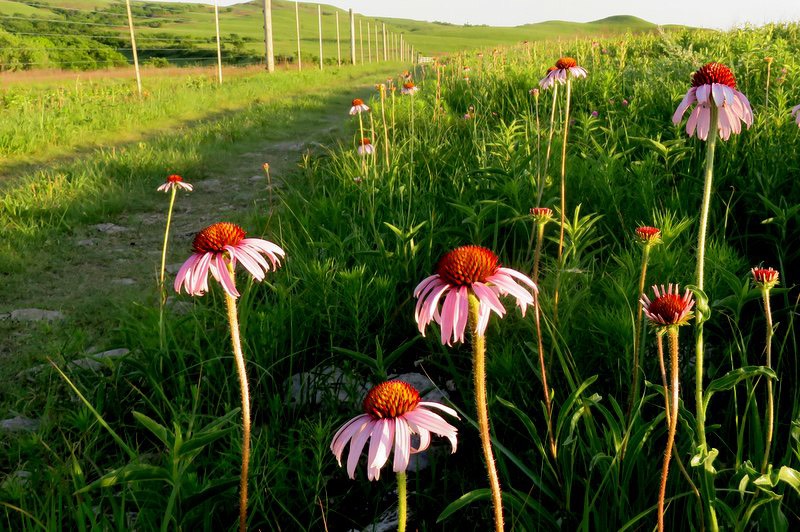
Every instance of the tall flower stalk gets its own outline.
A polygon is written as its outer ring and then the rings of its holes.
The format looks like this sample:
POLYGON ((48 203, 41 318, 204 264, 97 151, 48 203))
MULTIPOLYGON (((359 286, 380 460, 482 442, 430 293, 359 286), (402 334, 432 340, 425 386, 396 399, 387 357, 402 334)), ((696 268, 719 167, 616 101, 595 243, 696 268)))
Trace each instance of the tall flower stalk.
POLYGON ((167 298, 165 284, 166 259, 171 222, 177 190, 180 189, 191 192, 194 188, 191 184, 184 182, 182 176, 173 174, 167 177, 167 181, 156 189, 157 191, 170 193, 170 200, 169 204, 161 257, 159 280, 159 292, 160 296, 159 315, 159 331, 160 345, 163 350, 166 339, 165 333, 164 310, 167 298))
POLYGON ((258 281, 262 281, 268 271, 277 269, 284 252, 280 247, 266 240, 245 237, 246 232, 234 223, 220 222, 205 228, 196 235, 192 245, 193 253, 181 267, 174 282, 174 289, 179 293, 183 288, 189 295, 200 296, 208 291, 208 277, 209 273, 219 282, 225 293, 226 306, 232 346, 240 388, 243 434, 240 485, 239 530, 245 532, 247 524, 248 482, 250 447, 250 396, 245 362, 242 350, 236 300, 240 295, 235 285, 235 267, 238 262, 258 281))
POLYGON ((678 327, 688 324, 692 316, 691 308, 695 305, 689 289, 681 296, 677 285, 670 284, 668 290, 663 287, 653 286, 654 297, 652 301, 644 293, 640 301, 644 312, 659 337, 659 350, 662 379, 666 380, 663 359, 663 350, 660 337, 667 333, 669 339, 670 357, 670 371, 671 383, 669 387, 670 400, 665 405, 668 422, 668 435, 662 467, 662 473, 658 499, 658 532, 664 532, 664 506, 669 467, 677 428, 679 400, 679 356, 678 327))
MULTIPOLYGON (((647 226, 642 226, 637 228, 635 232, 637 243, 641 244, 643 248, 639 282, 637 296, 640 300, 644 293, 649 256, 651 248, 661 242, 661 232, 658 228, 647 226)), ((641 306, 637 305, 637 311, 633 343, 632 382, 628 408, 628 418, 630 418, 633 405, 639 393, 639 365, 641 348, 642 332, 642 318, 643 310, 641 306)))
POLYGON ((696 289, 703 299, 695 318, 695 355, 696 361, 695 378, 696 426, 697 445, 700 455, 698 463, 704 467, 704 489, 709 508, 707 515, 709 528, 713 531, 718 529, 714 505, 715 498, 711 463, 705 463, 710 458, 705 429, 705 407, 703 382, 704 370, 704 354, 703 323, 708 317, 708 309, 704 292, 704 262, 709 209, 712 189, 714 156, 717 139, 727 140, 732 133, 741 133, 741 122, 750 127, 753 121, 752 109, 746 96, 737 90, 735 77, 727 66, 712 62, 705 65, 692 75, 692 84, 673 115, 673 123, 678 124, 689 107, 696 104, 687 121, 686 132, 691 136, 695 134, 702 140, 707 140, 704 175, 703 198, 699 218, 697 257, 695 280, 696 289))
MULTIPOLYGON (((754 283, 760 288, 763 302, 766 321, 766 334, 765 345, 766 367, 772 369, 771 363, 773 327, 772 315, 769 297, 770 290, 779 283, 779 272, 771 268, 753 268, 751 271, 754 283)), ((767 379, 767 400, 766 415, 767 423, 764 454, 761 467, 761 474, 766 472, 769 461, 773 436, 774 426, 774 401, 773 380, 769 376, 767 379)))
POLYGON ((588 72, 582 67, 578 66, 576 60, 570 57, 562 57, 556 62, 555 67, 550 69, 546 77, 539 82, 543 89, 557 83, 566 84, 565 106, 561 162, 560 199, 560 229, 558 250, 559 272, 556 278, 553 301, 554 307, 554 320, 557 320, 558 315, 557 311, 559 298, 560 272, 562 268, 564 233, 566 222, 566 154, 569 129, 572 77, 586 77, 588 72))
POLYGON ((485 332, 492 311, 502 318, 506 312, 498 297, 507 294, 513 296, 523 315, 528 305, 535 305, 534 295, 539 291, 533 281, 518 271, 500 266, 499 259, 491 250, 478 246, 463 246, 446 253, 437 265, 435 274, 424 279, 416 288, 414 294, 418 299, 415 311, 415 319, 423 336, 428 323, 435 321, 441 325, 441 342, 450 346, 451 341, 463 342, 468 322, 472 338, 473 358, 473 373, 477 414, 483 453, 486 464, 493 504, 495 528, 498 532, 504 529, 501 488, 492 450, 488 412, 485 366, 486 352, 485 332), (441 312, 438 305, 443 299, 441 312))

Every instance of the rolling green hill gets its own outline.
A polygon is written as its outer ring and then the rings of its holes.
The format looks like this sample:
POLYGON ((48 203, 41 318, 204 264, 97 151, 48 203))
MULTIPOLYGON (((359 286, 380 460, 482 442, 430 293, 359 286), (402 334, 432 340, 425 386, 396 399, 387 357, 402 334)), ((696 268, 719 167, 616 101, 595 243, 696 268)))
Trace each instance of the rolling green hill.
MULTIPOLYGON (((525 40, 568 39, 590 36, 602 37, 621 33, 655 31, 656 25, 635 17, 617 16, 587 23, 551 21, 512 27, 467 26, 402 19, 376 19, 356 15, 356 46, 363 40, 365 59, 369 48, 375 49, 375 28, 385 23, 388 31, 405 34, 406 40, 425 55, 514 44, 525 40)), ((29 39, 48 39, 58 46, 63 37, 92 38, 100 45, 111 47, 127 58, 131 57, 124 2, 117 0, 0 0, 0 28, 23 39, 18 47, 24 49, 29 39)), ((213 5, 137 1, 132 4, 138 45, 142 59, 165 58, 172 62, 194 62, 214 59, 215 32, 213 5)), ((263 17, 261 0, 220 8, 220 26, 226 61, 233 62, 257 62, 263 55, 263 17)), ((274 43, 277 60, 294 60, 296 54, 295 1, 274 0, 273 7, 274 43)), ((350 54, 348 13, 344 10, 322 5, 323 56, 331 63, 337 59, 336 18, 338 13, 342 60, 346 60, 350 54)), ((319 54, 317 4, 300 3, 301 50, 305 61, 315 62, 319 54)), ((7 61, 0 67, 8 69, 7 61)))

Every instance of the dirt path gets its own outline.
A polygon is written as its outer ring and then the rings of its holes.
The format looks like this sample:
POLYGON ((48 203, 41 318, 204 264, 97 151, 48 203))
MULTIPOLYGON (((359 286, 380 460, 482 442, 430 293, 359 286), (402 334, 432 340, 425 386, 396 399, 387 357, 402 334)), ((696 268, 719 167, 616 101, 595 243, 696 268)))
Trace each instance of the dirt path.
MULTIPOLYGON (((47 261, 47 250, 42 250, 43 261, 33 269, 35 275, 15 275, 5 281, 25 284, 21 290, 14 290, 0 308, 0 373, 12 375, 33 364, 40 363, 45 355, 71 358, 79 354, 124 346, 108 345, 103 333, 116 325, 132 302, 150 305, 157 301, 157 279, 169 196, 153 190, 154 200, 144 208, 109 217, 101 224, 74 228, 72 234, 60 236, 48 245, 73 247, 78 252, 62 253, 66 258, 47 261), (26 308, 40 308, 59 312, 64 316, 50 321, 10 320, 9 311, 26 308)), ((273 187, 293 172, 304 152, 330 143, 343 136, 348 125, 349 95, 326 99, 325 111, 300 115, 289 137, 257 144, 246 153, 213 162, 214 168, 206 168, 202 181, 184 176, 195 187, 192 193, 179 192, 174 211, 169 247, 167 285, 171 286, 177 268, 189 256, 192 239, 198 230, 217 221, 241 221, 254 211, 265 212, 269 207, 269 196, 263 163, 269 162, 273 187)), ((361 87, 356 94, 368 95, 368 87, 361 87)), ((250 228, 254 236, 260 236, 255 228, 250 228)), ((181 296, 175 300, 189 300, 181 296)))

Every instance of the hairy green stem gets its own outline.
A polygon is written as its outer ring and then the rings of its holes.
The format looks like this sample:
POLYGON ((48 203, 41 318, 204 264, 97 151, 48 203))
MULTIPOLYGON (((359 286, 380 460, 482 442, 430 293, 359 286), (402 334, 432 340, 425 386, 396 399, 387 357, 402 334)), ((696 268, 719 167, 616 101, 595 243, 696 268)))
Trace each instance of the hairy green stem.
POLYGON ((639 393, 639 364, 641 347, 642 331, 642 322, 643 308, 639 301, 644 293, 649 256, 651 245, 647 242, 644 246, 639 283, 636 303, 637 311, 635 325, 635 332, 633 340, 632 382, 628 407, 628 418, 630 422, 633 405, 639 393))
POLYGON ((171 221, 177 189, 177 187, 172 187, 164 238, 161 259, 159 282, 159 299, 160 303, 159 312, 159 331, 160 345, 163 350, 165 343, 164 313, 166 301, 165 276, 166 258, 171 221))
MULTIPOLYGON (((767 420, 765 449, 761 469, 762 474, 766 472, 770 454, 774 427, 774 405, 773 382, 771 377, 767 377, 767 409, 766 416, 767 420)), ((769 301, 769 288, 763 287, 762 291, 766 320, 766 366, 771 369, 771 345, 773 330, 773 326, 770 302, 769 301)))
POLYGON ((473 355, 473 371, 478 422, 481 442, 490 485, 494 512, 495 528, 496 532, 503 532, 504 524, 500 483, 491 446, 486 387, 485 364, 485 336, 479 333, 477 328, 479 313, 479 302, 476 296, 470 292, 469 297, 469 324, 472 335, 473 355))
POLYGON ((547 428, 551 454, 554 460, 557 459, 557 447, 554 438, 554 434, 552 428, 552 405, 548 386, 547 382, 546 369, 544 357, 543 340, 540 319, 540 309, 538 293, 535 296, 534 306, 535 316, 535 322, 537 334, 538 350, 540 365, 540 369, 547 416, 546 415, 547 428))
MULTIPOLYGON (((704 191, 700 215, 700 224, 698 235, 696 274, 696 287, 702 292, 704 288, 704 265, 707 227, 710 202, 712 190, 714 156, 718 133, 717 127, 718 119, 718 109, 713 103, 710 107, 710 119, 705 162, 704 181, 704 191)), ((708 450, 705 429, 705 406, 703 386, 704 362, 703 321, 708 317, 703 315, 704 309, 697 308, 695 326, 696 339, 695 395, 696 409, 696 425, 697 443, 700 450, 702 461, 708 457, 708 450)), ((708 507, 709 531, 715 532, 718 527, 714 505, 715 495, 712 475, 706 464, 702 464, 704 494, 708 501, 708 507)))
POLYGON ((668 328, 670 351, 670 364, 671 384, 670 388, 671 402, 669 409, 669 422, 668 435, 664 459, 662 469, 662 474, 659 492, 658 507, 658 528, 659 532, 664 532, 664 507, 666 486, 669 470, 669 466, 677 428, 679 400, 679 379, 678 356, 679 349, 677 328, 673 326, 668 328))
MULTIPOLYGON (((248 478, 250 447, 250 424, 251 426, 249 388, 244 358, 241 345, 237 308, 235 298, 226 292, 225 296, 233 350, 241 392, 243 436, 242 449, 242 461, 240 481, 239 531, 244 532, 246 528, 248 496, 248 478)), ((229 275, 234 279, 234 270, 229 261, 228 266, 229 275)))
POLYGON ((407 478, 405 472, 398 472, 397 475, 398 511, 398 532, 405 532, 407 525, 407 478))

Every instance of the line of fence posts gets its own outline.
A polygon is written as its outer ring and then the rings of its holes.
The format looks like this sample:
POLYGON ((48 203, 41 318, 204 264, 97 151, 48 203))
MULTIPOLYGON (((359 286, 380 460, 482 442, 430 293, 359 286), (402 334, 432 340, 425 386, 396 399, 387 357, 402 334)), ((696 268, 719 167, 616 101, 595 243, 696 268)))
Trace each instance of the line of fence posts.
MULTIPOLYGON (((372 26, 374 30, 374 39, 375 61, 379 61, 382 47, 383 60, 387 62, 390 58, 401 60, 413 60, 415 52, 413 46, 409 48, 403 34, 387 32, 386 23, 381 23, 380 31, 377 20, 372 26)), ((265 61, 266 70, 271 73, 275 71, 272 15, 272 0, 263 0, 265 61)), ((143 92, 130 0, 126 0, 126 8, 138 94, 142 96, 143 92)), ((217 76, 219 85, 223 83, 221 42, 218 0, 214 0, 214 11, 217 63, 217 76)), ((295 0, 295 21, 297 48, 297 70, 302 71, 301 35, 300 30, 299 0, 295 0)), ((355 16, 353 9, 349 9, 350 34, 350 64, 357 64, 355 24, 355 16)), ((322 5, 318 4, 319 69, 324 69, 322 15, 322 5)), ((336 10, 335 15, 337 50, 337 64, 341 67, 341 43, 339 14, 336 10)), ((367 58, 370 64, 373 60, 372 32, 369 19, 367 25, 367 58)), ((362 21, 360 18, 358 30, 359 36, 360 62, 364 65, 364 43, 362 21)))

